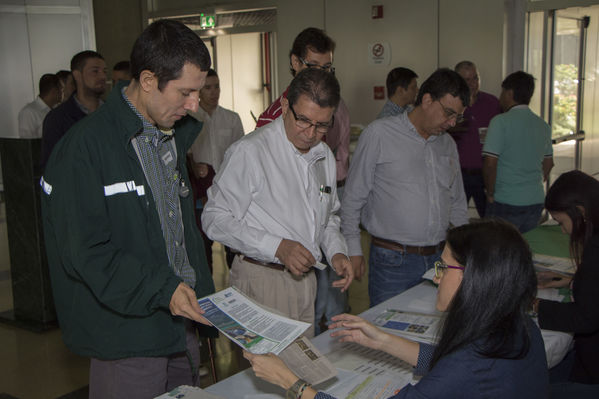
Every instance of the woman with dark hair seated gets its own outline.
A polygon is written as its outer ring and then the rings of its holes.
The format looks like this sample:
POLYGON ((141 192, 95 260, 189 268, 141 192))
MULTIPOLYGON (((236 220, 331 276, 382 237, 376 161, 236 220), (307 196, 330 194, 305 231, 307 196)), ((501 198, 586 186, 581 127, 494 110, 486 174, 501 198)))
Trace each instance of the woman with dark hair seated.
MULTIPOLYGON (((342 342, 353 342, 391 354, 415 366, 415 373, 425 375, 416 385, 406 385, 394 398, 537 398, 546 398, 548 394, 548 375, 545 351, 540 331, 527 314, 536 293, 536 278, 528 245, 516 229, 508 223, 494 220, 483 221, 451 229, 448 233, 441 263, 436 264, 435 281, 439 284, 436 306, 439 311, 447 311, 437 347, 419 343, 387 333, 359 317, 346 314, 335 316, 330 328, 339 329, 331 334, 342 342)), ((299 380, 276 355, 255 355, 244 352, 257 376, 288 390, 288 398, 321 399, 330 398, 328 394, 316 391, 299 380)))
POLYGON ((577 269, 572 280, 550 272, 539 273, 539 287, 563 287, 571 284, 573 301, 569 303, 562 303, 546 300, 537 300, 534 305, 541 328, 574 333, 574 348, 563 361, 550 371, 551 382, 569 382, 565 384, 551 385, 552 395, 559 396, 558 391, 566 397, 588 397, 599 398, 599 181, 581 171, 571 171, 561 175, 546 193, 545 207, 555 220, 561 225, 563 232, 570 235, 570 252, 577 269))

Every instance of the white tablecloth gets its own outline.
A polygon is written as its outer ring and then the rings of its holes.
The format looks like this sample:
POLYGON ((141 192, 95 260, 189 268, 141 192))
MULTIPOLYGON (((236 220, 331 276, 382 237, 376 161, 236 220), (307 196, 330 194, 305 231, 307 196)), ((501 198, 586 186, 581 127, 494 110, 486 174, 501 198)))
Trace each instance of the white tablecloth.
MULTIPOLYGON (((263 381, 255 377, 250 369, 239 373, 208 387, 206 391, 231 399, 249 399, 284 398, 284 393, 281 388, 263 381)), ((437 288, 429 281, 424 282, 364 312, 360 316, 368 320, 372 320, 383 311, 387 309, 398 309, 403 311, 430 314, 440 314, 435 308, 437 288)), ((570 334, 552 331, 542 330, 549 367, 552 367, 561 361, 571 346, 572 338, 570 334)), ((330 333, 326 332, 312 339, 316 347, 325 355, 339 348, 339 344, 330 337, 330 333)))

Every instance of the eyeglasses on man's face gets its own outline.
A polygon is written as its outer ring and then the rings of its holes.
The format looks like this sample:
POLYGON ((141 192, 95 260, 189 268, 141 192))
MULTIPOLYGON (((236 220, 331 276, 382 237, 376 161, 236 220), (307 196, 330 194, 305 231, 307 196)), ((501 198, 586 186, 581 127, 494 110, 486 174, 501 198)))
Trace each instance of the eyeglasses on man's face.
POLYGON ((465 267, 461 266, 449 265, 442 261, 436 261, 434 264, 435 277, 440 279, 445 271, 445 270, 450 269, 465 270, 465 267))
POLYGON ((315 68, 323 70, 327 72, 334 73, 335 69, 331 64, 320 65, 318 64, 308 62, 302 58, 298 57, 301 63, 307 67, 310 68, 315 68))
POLYGON ((332 127, 334 123, 334 115, 332 118, 330 123, 324 123, 320 122, 314 123, 306 118, 302 116, 298 116, 294 110, 292 105, 290 103, 289 107, 294 117, 296 126, 301 129, 306 129, 310 128, 315 127, 317 133, 326 134, 332 127))
POLYGON ((458 113, 452 109, 445 106, 441 101, 437 99, 436 101, 440 104, 442 108, 447 119, 451 119, 455 118, 457 124, 462 123, 464 120, 464 115, 458 113))

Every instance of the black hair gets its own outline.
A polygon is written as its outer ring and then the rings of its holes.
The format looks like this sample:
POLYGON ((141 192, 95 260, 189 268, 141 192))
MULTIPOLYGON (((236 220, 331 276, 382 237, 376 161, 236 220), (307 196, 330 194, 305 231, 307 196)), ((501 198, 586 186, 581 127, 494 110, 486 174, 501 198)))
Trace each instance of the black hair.
POLYGON ((128 60, 124 60, 119 62, 118 62, 114 65, 113 70, 114 71, 125 71, 130 72, 130 63, 128 60))
POLYGON ((336 77, 332 74, 323 70, 314 68, 308 68, 301 71, 295 77, 290 84, 287 96, 290 106, 294 106, 301 94, 305 95, 312 101, 322 108, 327 107, 337 108, 340 100, 340 87, 336 77))
POLYGON ((439 68, 423 82, 420 88, 415 102, 415 106, 421 105, 423 96, 428 93, 434 100, 438 100, 448 94, 455 97, 459 97, 464 107, 469 106, 470 96, 470 91, 468 86, 464 79, 456 72, 447 68, 439 68))
POLYGON ((563 174, 555 181, 548 191, 545 200, 545 208, 550 212, 563 212, 568 215, 572 222, 572 231, 570 235, 570 250, 572 257, 577 265, 580 266, 584 246, 590 239, 595 234, 599 233, 599 210, 595 212, 595 208, 599 206, 599 181, 581 171, 575 170, 563 174))
POLYGON ((218 77, 218 75, 216 71, 214 69, 211 68, 208 70, 207 77, 215 76, 218 77))
POLYGON ((522 71, 517 71, 507 76, 502 83, 501 87, 506 90, 513 90, 513 100, 518 104, 529 104, 535 88, 535 80, 532 75, 522 71))
POLYGON ((40 97, 47 95, 51 90, 55 89, 60 90, 60 81, 57 75, 53 74, 43 74, 39 81, 39 93, 40 97))
POLYGON ((401 88, 407 89, 413 79, 417 78, 418 76, 415 72, 407 68, 398 67, 391 70, 388 74, 386 80, 387 95, 390 97, 395 93, 398 87, 403 87, 401 88))
POLYGON ((56 75, 62 83, 66 85, 66 84, 68 77, 72 75, 72 72, 70 71, 65 70, 61 70, 57 72, 56 75))
POLYGON ((184 64, 190 63, 198 67, 203 71, 207 71, 211 63, 210 55, 201 38, 181 22, 165 19, 152 22, 135 41, 130 57, 132 78, 138 81, 142 71, 147 70, 155 74, 158 79, 158 87, 160 91, 169 81, 178 79, 181 75, 184 64))
POLYGON ((71 72, 77 70, 82 71, 84 67, 87 60, 89 59, 96 58, 104 60, 102 55, 95 51, 89 50, 85 50, 74 55, 72 59, 70 64, 71 72))
MULTIPOLYGON (((291 56, 293 55, 303 59, 306 57, 308 50, 321 54, 324 53, 334 52, 336 44, 323 30, 314 27, 310 27, 305 29, 296 36, 289 54, 290 62, 291 65, 291 56)), ((296 73, 292 66, 290 69, 292 74, 294 77, 296 73)))
POLYGON ((443 324, 439 343, 434 352, 430 369, 443 357, 469 344, 475 345, 475 349, 482 357, 515 359, 524 357, 528 352, 531 342, 528 327, 528 311, 536 294, 537 282, 532 260, 532 254, 526 241, 514 226, 501 220, 487 219, 453 228, 447 233, 446 242, 455 260, 465 267, 462 281, 448 307, 448 312, 443 324))

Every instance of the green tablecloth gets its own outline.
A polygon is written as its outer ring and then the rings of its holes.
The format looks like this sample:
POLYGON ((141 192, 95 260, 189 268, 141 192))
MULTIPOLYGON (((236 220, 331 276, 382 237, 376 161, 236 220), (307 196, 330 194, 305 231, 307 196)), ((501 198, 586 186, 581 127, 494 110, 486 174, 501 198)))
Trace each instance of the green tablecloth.
POLYGON ((528 242, 533 253, 536 253, 553 256, 567 258, 569 257, 569 237, 561 231, 561 227, 557 225, 553 226, 540 226, 522 235, 528 242))

